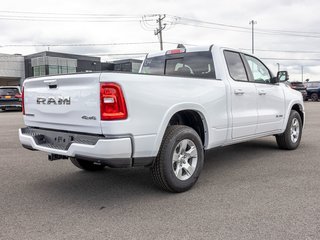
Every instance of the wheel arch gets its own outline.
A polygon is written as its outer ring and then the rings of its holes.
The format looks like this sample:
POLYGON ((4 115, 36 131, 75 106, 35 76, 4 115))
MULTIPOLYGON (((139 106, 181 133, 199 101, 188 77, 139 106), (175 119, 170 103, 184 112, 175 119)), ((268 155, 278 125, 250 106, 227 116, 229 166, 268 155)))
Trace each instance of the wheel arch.
POLYGON ((286 114, 285 119, 282 130, 285 131, 287 125, 291 110, 296 110, 299 114, 301 118, 303 126, 304 126, 305 122, 304 105, 299 101, 293 101, 288 105, 286 114))
POLYGON ((305 121, 304 116, 304 110, 302 105, 298 103, 295 103, 291 108, 291 110, 294 110, 298 112, 301 118, 302 122, 303 126, 305 121))
POLYGON ((185 125, 191 127, 199 134, 205 149, 209 142, 209 135, 208 118, 207 114, 205 110, 201 105, 195 104, 185 103, 187 104, 176 105, 169 109, 165 115, 157 132, 157 137, 153 149, 153 155, 156 156, 159 150, 166 130, 168 126, 173 125, 185 125))

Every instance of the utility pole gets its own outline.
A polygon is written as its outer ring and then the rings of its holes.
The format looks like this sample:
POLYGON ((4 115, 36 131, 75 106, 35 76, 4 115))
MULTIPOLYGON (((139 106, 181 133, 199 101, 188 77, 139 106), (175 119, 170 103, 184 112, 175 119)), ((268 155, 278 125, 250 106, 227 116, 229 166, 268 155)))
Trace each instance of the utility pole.
POLYGON ((302 78, 302 82, 303 84, 303 80, 304 76, 303 78, 304 72, 304 66, 301 66, 301 72, 302 78))
POLYGON ((154 32, 155 35, 159 35, 160 46, 160 50, 163 50, 163 44, 162 31, 165 29, 166 25, 167 24, 163 24, 162 26, 162 21, 165 19, 166 15, 163 15, 163 16, 160 14, 159 13, 157 21, 158 25, 158 27, 154 32))
POLYGON ((280 63, 276 63, 278 67, 278 73, 280 70, 280 63))
POLYGON ((248 23, 252 25, 252 54, 254 54, 254 25, 257 24, 257 21, 252 20, 248 23))

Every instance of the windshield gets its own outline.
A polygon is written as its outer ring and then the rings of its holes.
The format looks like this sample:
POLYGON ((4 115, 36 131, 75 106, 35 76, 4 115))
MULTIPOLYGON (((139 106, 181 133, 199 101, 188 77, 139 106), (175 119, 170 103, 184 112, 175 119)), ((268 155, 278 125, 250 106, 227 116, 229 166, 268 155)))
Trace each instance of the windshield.
POLYGON ((194 52, 182 54, 170 55, 161 56, 153 57, 145 59, 141 72, 141 73, 146 74, 158 75, 177 76, 189 77, 198 78, 215 78, 215 74, 214 69, 212 55, 208 50, 204 52, 194 52))

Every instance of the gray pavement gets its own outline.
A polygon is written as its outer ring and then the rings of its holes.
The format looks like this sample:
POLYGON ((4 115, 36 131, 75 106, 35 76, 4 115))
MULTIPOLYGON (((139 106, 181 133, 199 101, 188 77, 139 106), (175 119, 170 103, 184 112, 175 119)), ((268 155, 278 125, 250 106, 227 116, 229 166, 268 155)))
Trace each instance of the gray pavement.
POLYGON ((128 169, 110 169, 97 173, 90 173, 81 171, 65 160, 49 162, 45 153, 24 150, 18 142, 17 129, 23 125, 21 112, 0 112, 0 239, 111 239, 252 239, 256 240, 267 239, 300 239, 305 240, 320 239, 320 150, 319 146, 320 126, 320 103, 306 102, 307 122, 300 147, 295 151, 278 150, 274 137, 270 137, 213 150, 207 153, 204 169, 197 184, 190 191, 180 194, 172 194, 161 191, 154 187, 148 169, 144 168, 128 169))

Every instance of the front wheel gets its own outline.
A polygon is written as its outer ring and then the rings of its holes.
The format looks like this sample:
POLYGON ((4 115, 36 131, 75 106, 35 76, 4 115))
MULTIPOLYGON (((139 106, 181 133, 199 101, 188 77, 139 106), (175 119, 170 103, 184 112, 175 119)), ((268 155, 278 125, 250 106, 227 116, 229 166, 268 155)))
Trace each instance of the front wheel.
POLYGON ((175 125, 173 126, 169 126, 167 129, 160 148, 159 153, 151 169, 152 176, 155 184, 164 190, 172 192, 183 192, 188 190, 196 183, 202 169, 204 160, 204 151, 202 142, 199 136, 195 130, 189 127, 181 125, 175 125))
POLYGON ((293 110, 291 110, 286 129, 284 133, 277 135, 276 136, 277 143, 279 147, 279 148, 283 149, 292 150, 296 149, 299 145, 301 140, 302 132, 302 121, 300 115, 297 111, 293 110))

